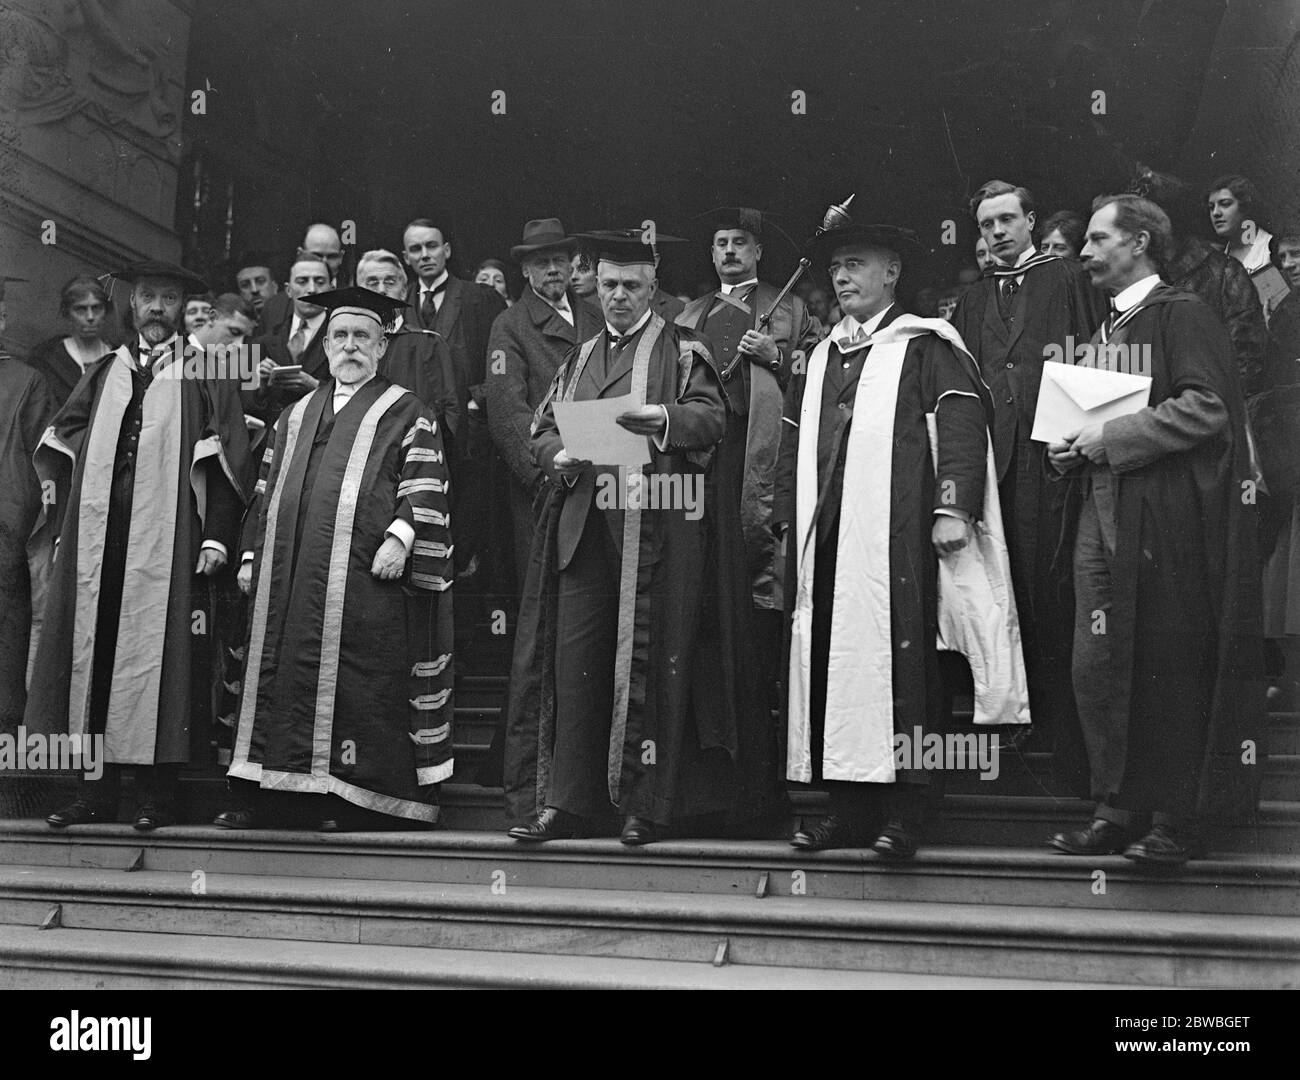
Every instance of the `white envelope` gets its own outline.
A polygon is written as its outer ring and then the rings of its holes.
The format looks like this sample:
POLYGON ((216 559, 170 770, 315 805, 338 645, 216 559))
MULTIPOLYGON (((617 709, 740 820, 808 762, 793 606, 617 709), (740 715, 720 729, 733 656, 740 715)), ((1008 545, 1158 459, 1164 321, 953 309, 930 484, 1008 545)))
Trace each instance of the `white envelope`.
POLYGON ((1132 414, 1148 405, 1152 377, 1049 361, 1044 364, 1031 440, 1045 442, 1059 442, 1082 427, 1132 414))

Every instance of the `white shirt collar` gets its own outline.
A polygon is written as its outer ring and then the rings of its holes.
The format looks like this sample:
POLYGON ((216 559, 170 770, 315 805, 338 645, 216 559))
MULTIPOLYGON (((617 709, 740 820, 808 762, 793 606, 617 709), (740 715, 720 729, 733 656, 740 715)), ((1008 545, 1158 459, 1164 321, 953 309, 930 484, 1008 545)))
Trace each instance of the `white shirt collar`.
POLYGON ((366 379, 360 382, 351 384, 342 384, 335 380, 333 395, 334 406, 336 413, 341 407, 340 401, 345 404, 363 387, 374 378, 374 373, 366 379))
POLYGON ((606 321, 606 330, 611 337, 625 337, 634 334, 638 331, 648 322, 650 317, 653 313, 653 309, 648 309, 643 315, 625 334, 621 334, 606 321))
POLYGON ((391 327, 391 329, 387 332, 394 333, 401 330, 404 325, 404 313, 398 312, 394 317, 391 327))
POLYGON ((1036 256, 1038 252, 1034 246, 1031 244, 1021 252, 1013 266, 1019 267, 1036 256))
POLYGON ((449 272, 445 269, 433 282, 427 284, 421 280, 420 285, 420 291, 422 297, 424 293, 434 291, 449 278, 449 272))
POLYGON ((303 319, 295 309, 290 330, 290 337, 301 328, 305 328, 306 335, 309 339, 314 336, 327 312, 323 311, 310 319, 303 319))
POLYGON ((544 303, 560 312, 570 311, 570 305, 567 297, 567 293, 562 293, 558 301, 552 301, 538 291, 530 285, 534 294, 544 303))
POLYGON ((1134 307, 1140 302, 1159 284, 1161 280, 1158 274, 1152 274, 1135 282, 1115 295, 1113 299, 1113 305, 1118 312, 1122 313, 1134 307))
POLYGON ((869 339, 878 327, 885 316, 893 306, 893 301, 865 323, 860 323, 856 318, 846 314, 831 332, 831 340, 842 353, 855 351, 869 343, 869 339))
POLYGON ((758 280, 756 276, 743 282, 733 284, 725 283, 721 283, 721 290, 724 295, 729 295, 734 292, 745 289, 756 284, 758 280))

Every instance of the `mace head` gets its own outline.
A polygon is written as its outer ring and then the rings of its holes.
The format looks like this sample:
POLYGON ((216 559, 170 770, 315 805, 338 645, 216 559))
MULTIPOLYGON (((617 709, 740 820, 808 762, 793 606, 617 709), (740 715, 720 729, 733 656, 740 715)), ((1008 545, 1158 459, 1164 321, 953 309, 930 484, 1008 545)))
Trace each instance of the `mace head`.
POLYGON ((821 227, 822 231, 827 231, 850 223, 852 219, 848 209, 856 194, 851 194, 840 204, 832 204, 825 213, 821 227))

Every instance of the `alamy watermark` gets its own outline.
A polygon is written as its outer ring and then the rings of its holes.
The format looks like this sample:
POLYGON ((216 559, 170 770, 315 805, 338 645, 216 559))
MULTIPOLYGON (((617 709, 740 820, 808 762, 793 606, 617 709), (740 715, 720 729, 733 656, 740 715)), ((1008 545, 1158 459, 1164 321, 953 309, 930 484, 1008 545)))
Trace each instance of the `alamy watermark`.
POLYGON ((617 473, 603 472, 596 477, 595 505, 598 510, 681 510, 687 520, 698 520, 703 514, 704 477, 702 473, 653 473, 647 476, 638 471, 619 469, 617 473))
POLYGON ((1113 342, 1103 343, 1079 342, 1071 335, 1066 338, 1064 347, 1059 343, 1050 343, 1043 348, 1044 358, 1046 362, 1071 363, 1080 366, 1133 375, 1150 376, 1152 371, 1152 356, 1150 343, 1133 343, 1113 342))
POLYGON ((893 738, 894 765, 897 770, 935 770, 946 771, 979 770, 980 780, 996 780, 1000 772, 1000 746, 998 735, 992 732, 976 732, 924 733, 920 726, 916 726, 911 733, 897 731, 893 738))
POLYGON ((253 390, 260 386, 259 365, 262 359, 260 346, 255 343, 220 343, 198 346, 190 342, 183 343, 178 340, 170 347, 174 360, 159 369, 155 378, 161 380, 238 380, 243 388, 253 390))
POLYGON ((20 725, 15 733, 0 733, 0 771, 81 771, 87 780, 97 780, 102 777, 104 761, 104 735, 28 732, 25 726, 20 725))

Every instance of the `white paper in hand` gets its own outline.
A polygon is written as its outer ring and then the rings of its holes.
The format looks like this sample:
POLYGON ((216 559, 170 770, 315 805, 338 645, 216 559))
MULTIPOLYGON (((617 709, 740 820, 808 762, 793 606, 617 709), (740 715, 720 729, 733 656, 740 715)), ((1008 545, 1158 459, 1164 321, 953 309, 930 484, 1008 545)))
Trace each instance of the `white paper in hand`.
POLYGON ((1151 377, 1054 362, 1043 363, 1042 377, 1031 440, 1051 443, 1063 441, 1065 436, 1093 423, 1104 422, 1134 413, 1147 405, 1152 381, 1151 377))
POLYGON ((631 394, 619 397, 579 401, 557 401, 553 403, 553 413, 566 453, 574 458, 605 466, 635 466, 648 464, 651 459, 648 437, 628 431, 616 423, 618 416, 642 406, 631 394))

